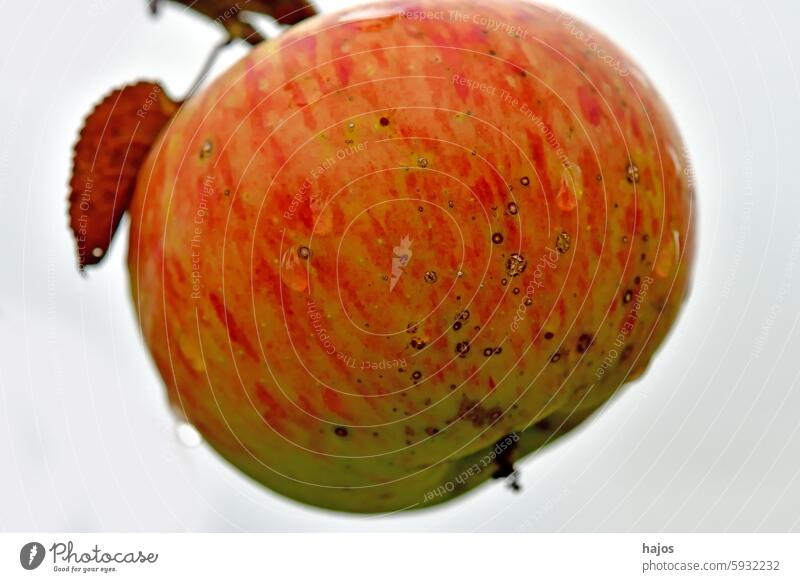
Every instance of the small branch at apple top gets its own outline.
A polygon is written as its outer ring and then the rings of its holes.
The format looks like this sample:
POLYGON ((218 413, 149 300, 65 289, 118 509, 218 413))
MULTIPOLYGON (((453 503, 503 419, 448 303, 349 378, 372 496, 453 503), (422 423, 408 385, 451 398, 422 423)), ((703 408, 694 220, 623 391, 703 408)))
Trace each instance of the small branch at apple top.
MULTIPOLYGON (((232 43, 233 39, 240 39, 253 47, 267 39, 253 26, 242 18, 242 12, 248 12, 266 15, 274 19, 280 25, 289 26, 315 15, 317 12, 314 6, 304 0, 247 0, 244 4, 230 0, 170 0, 175 3, 184 5, 186 10, 192 9, 225 28, 228 38, 214 46, 184 98, 184 102, 194 94, 205 79, 221 51, 232 43)), ((156 15, 162 0, 149 0, 150 12, 156 15)))

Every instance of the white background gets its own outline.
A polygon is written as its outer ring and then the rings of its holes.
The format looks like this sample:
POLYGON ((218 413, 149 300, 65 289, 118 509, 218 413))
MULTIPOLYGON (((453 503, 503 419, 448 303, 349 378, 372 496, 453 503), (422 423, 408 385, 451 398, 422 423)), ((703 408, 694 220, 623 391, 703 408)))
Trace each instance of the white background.
MULTIPOLYGON (((105 263, 85 280, 77 275, 65 204, 72 146, 85 113, 111 88, 142 77, 161 79, 173 95, 182 95, 221 31, 176 7, 164 5, 158 20, 150 17, 144 0, 112 0, 3 3, 0 22, 0 531, 177 531, 501 530, 506 531, 783 531, 800 529, 800 358, 798 320, 800 313, 800 80, 792 55, 800 55, 800 8, 795 1, 635 1, 557 0, 558 7, 596 26, 632 54, 669 103, 691 152, 698 186, 700 243, 692 296, 666 345, 642 379, 623 392, 605 412, 571 437, 522 463, 523 494, 515 495, 497 483, 439 509, 380 519, 356 518, 300 507, 249 481, 204 446, 183 445, 166 405, 161 382, 137 334, 124 268, 125 234, 121 234, 105 263)), ((244 54, 243 46, 225 53, 216 73, 244 54)), ((327 11, 351 2, 325 1, 318 3, 327 11)))

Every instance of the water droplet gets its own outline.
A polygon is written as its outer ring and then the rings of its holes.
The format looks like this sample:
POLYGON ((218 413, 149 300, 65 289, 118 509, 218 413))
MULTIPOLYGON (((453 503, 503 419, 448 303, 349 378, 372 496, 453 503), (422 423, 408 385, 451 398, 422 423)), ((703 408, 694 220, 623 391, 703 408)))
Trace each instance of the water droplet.
POLYGON ((506 278, 502 278, 504 279, 501 279, 501 285, 503 286, 507 285, 508 281, 506 278))
POLYGON ((189 423, 185 422, 179 422, 176 426, 176 436, 179 442, 186 447, 193 448, 199 446, 202 442, 202 437, 195 427, 189 423))
POLYGON ((310 249, 307 247, 303 246, 298 248, 297 252, 299 257, 304 260, 309 258, 311 254, 310 249))
POLYGON ((104 255, 104 251, 103 249, 99 247, 95 247, 92 251, 92 255, 96 258, 100 258, 104 255))
POLYGON ((494 354, 494 349, 490 347, 488 347, 484 349, 484 355, 488 357, 494 354))
POLYGON ((556 248, 559 253, 564 254, 570 249, 571 245, 571 238, 569 234, 565 232, 562 232, 557 235, 556 242, 556 248))
POLYGON ((470 312, 467 310, 462 310, 457 316, 457 320, 466 321, 468 320, 470 316, 470 312))
POLYGON ((355 123, 352 121, 351 120, 348 124, 348 128, 353 129, 355 127, 355 123))
POLYGON ((516 203, 512 202, 507 205, 507 210, 510 215, 517 215, 518 213, 518 207, 516 203))
POLYGON ((516 286, 513 290, 513 294, 518 295, 520 293, 520 289, 517 287, 516 286))
POLYGON ((333 213, 330 207, 326 209, 325 203, 326 201, 323 194, 318 192, 313 192, 309 198, 309 205, 312 216, 312 223, 314 226, 315 234, 320 236, 330 234, 334 228, 333 213))
POLYGON ((419 167, 424 168, 428 166, 428 161, 425 157, 422 157, 418 158, 417 163, 419 167))
POLYGON ((453 325, 453 329, 457 331, 462 327, 462 323, 460 321, 456 321, 453 325))
POLYGON ((421 379, 422 375, 422 373, 421 372, 417 370, 412 373, 412 379, 417 380, 421 379))
POLYGON ((499 233, 494 233, 492 236, 492 242, 496 244, 499 244, 503 242, 504 238, 502 234, 502 233, 497 232, 499 233))
POLYGON ((640 178, 640 174, 638 166, 631 161, 626 168, 626 178, 628 182, 633 184, 638 183, 640 178))
POLYGON ((451 200, 452 201, 448 201, 448 206, 451 208, 455 207, 454 206, 454 202, 451 200))
POLYGON ((561 354, 557 352, 552 356, 550 361, 554 363, 560 360, 561 356, 561 354))
POLYGON ((672 242, 666 242, 662 245, 655 263, 655 274, 660 278, 665 278, 669 276, 676 262, 676 258, 680 255, 680 236, 678 230, 673 230, 672 242))
POLYGON ((529 306, 533 304, 533 300, 532 297, 528 296, 526 296, 523 302, 525 304, 523 305, 529 306))
POLYGON ((520 253, 514 253, 507 259, 506 264, 507 274, 511 277, 517 276, 524 272, 527 266, 527 261, 520 253))
POLYGON ((209 139, 205 139, 201 147, 200 154, 200 158, 203 159, 207 158, 212 153, 213 147, 212 143, 209 139))
POLYGON ((300 260, 298 252, 294 252, 290 249, 284 253, 281 263, 280 272, 281 280, 291 289, 295 291, 301 292, 306 290, 308 285, 307 268, 300 260))
POLYGON ((624 294, 623 299, 623 304, 625 304, 629 303, 632 299, 633 294, 631 290, 627 290, 624 294))
POLYGON ((530 182, 529 178, 527 176, 523 176, 520 180, 520 183, 524 186, 528 186, 530 182))
POLYGON ((556 203, 559 208, 564 211, 570 211, 576 208, 583 194, 583 183, 582 172, 579 166, 572 164, 563 169, 560 188, 556 198, 556 203))
POLYGON ((469 342, 463 341, 465 342, 459 342, 456 346, 456 353, 458 353, 460 357, 466 357, 470 350, 469 342))

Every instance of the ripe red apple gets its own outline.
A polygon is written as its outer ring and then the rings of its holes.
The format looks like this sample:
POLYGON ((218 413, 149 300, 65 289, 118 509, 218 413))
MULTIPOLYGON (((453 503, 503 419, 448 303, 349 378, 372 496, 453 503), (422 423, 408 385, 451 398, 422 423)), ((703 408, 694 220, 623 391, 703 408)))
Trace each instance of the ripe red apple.
POLYGON ((509 476, 514 462, 578 426, 625 383, 641 375, 668 332, 686 295, 693 252, 691 182, 679 133, 654 88, 624 53, 588 26, 554 10, 525 2, 434 1, 382 3, 306 20, 276 39, 264 43, 180 108, 147 153, 131 196, 129 264, 132 294, 145 339, 168 388, 169 397, 219 453, 257 481, 290 498, 329 509, 357 512, 384 512, 424 507, 459 495, 490 478, 509 476))

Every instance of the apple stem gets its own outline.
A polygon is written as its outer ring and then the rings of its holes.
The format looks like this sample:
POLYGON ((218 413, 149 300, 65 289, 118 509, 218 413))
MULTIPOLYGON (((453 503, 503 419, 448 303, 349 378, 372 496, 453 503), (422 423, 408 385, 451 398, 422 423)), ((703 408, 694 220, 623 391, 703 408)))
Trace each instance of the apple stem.
POLYGON ((214 47, 207 57, 199 73, 190 87, 186 95, 184 96, 183 101, 187 101, 197 90, 208 74, 220 52, 226 47, 230 45, 234 37, 230 36, 214 46, 214 47))

